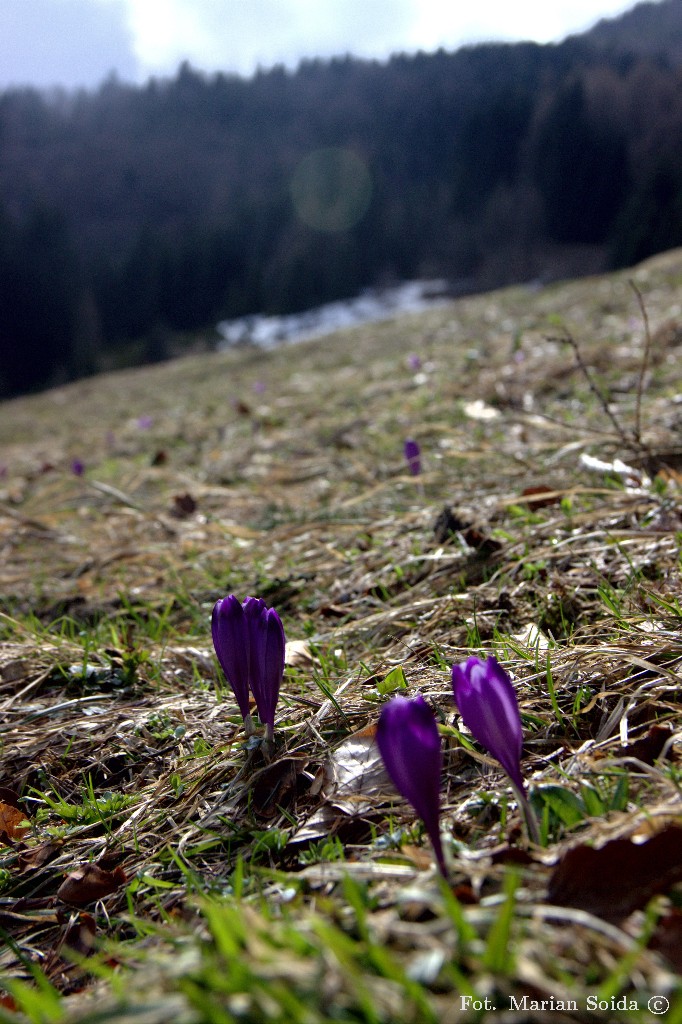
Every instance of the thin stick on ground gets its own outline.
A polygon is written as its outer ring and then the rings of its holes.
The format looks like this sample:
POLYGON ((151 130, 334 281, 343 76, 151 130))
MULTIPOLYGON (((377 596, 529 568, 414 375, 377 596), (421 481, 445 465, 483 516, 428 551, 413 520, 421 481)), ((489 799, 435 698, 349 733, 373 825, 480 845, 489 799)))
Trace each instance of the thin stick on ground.
POLYGON ((641 407, 643 391, 651 353, 651 335, 648 314, 641 292, 634 281, 630 280, 630 285, 636 296, 643 320, 645 333, 645 343, 638 377, 636 395, 634 437, 637 443, 641 445, 641 407))

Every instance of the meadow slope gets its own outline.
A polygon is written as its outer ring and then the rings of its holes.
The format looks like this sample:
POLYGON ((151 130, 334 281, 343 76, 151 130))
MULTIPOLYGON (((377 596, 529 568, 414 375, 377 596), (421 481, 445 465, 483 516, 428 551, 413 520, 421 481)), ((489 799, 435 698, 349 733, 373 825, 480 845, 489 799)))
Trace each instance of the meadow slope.
POLYGON ((460 300, 425 313, 266 353, 243 349, 99 377, 0 405, 0 937, 0 1021, 371 1022, 682 1020, 681 802, 678 757, 681 722, 682 251, 674 250, 627 272, 534 289, 520 287, 460 300), (279 610, 290 643, 273 753, 245 739, 236 703, 217 666, 210 641, 211 606, 226 593, 258 595, 279 610), (442 828, 451 877, 440 883, 420 823, 390 787, 372 737, 382 702, 404 681, 406 694, 422 693, 437 715, 443 739, 442 828), (523 769, 540 825, 541 843, 530 843, 505 773, 462 729, 451 693, 449 666, 473 654, 496 654, 516 685, 524 727, 523 769), (422 474, 411 477, 402 456, 408 435, 422 446, 422 474), (650 1017, 651 999, 671 1001, 666 1017, 650 1017))

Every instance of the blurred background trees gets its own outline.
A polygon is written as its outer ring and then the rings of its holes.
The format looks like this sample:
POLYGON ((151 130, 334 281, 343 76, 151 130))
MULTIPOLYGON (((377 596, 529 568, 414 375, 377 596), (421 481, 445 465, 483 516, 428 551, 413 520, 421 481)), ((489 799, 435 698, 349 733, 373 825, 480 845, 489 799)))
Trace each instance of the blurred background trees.
POLYGON ((284 313, 355 294, 364 287, 415 277, 446 277, 455 291, 484 289, 524 280, 548 280, 627 265, 682 242, 682 4, 666 0, 634 10, 559 45, 489 45, 392 58, 387 64, 356 60, 304 61, 294 73, 277 67, 248 80, 226 75, 205 76, 184 63, 174 78, 135 87, 110 79, 96 92, 41 94, 28 88, 0 93, 0 395, 14 394, 129 362, 165 358, 220 320, 253 312, 284 313))

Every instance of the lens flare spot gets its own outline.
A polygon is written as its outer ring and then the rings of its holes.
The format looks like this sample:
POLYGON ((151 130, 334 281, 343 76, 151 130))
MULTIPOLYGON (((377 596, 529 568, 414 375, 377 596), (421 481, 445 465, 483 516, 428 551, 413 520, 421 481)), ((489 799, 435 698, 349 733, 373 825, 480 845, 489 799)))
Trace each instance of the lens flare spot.
POLYGON ((335 232, 348 230, 361 220, 368 208, 372 191, 372 183, 369 171, 363 159, 353 151, 342 147, 327 147, 311 152, 300 161, 292 177, 290 188, 293 203, 298 217, 307 225, 318 231, 335 232))

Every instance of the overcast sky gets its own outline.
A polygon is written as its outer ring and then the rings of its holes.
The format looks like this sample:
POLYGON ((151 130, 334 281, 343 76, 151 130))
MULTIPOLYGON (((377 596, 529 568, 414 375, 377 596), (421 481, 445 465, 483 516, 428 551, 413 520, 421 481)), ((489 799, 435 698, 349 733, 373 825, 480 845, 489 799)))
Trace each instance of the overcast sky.
POLYGON ((531 39, 541 42, 554 41, 588 28, 602 17, 614 16, 634 6, 635 0, 470 0, 305 0, 0 0, 0 89, 12 85, 95 87, 114 70, 123 81, 142 82, 152 75, 171 76, 184 58, 199 70, 235 72, 246 75, 279 62, 294 68, 300 58, 350 53, 358 56, 384 59, 392 53, 457 48, 467 42, 531 39))

